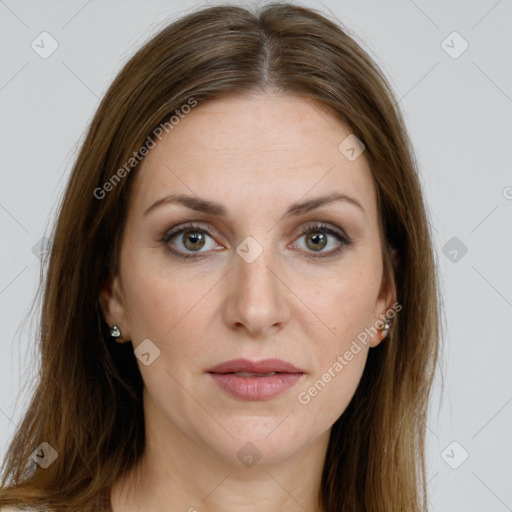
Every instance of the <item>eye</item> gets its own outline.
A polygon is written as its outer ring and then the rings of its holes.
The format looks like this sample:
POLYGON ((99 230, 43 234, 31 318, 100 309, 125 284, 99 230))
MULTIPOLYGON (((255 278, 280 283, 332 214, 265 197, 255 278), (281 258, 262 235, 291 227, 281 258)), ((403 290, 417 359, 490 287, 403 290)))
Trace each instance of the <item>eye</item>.
POLYGON ((304 241, 306 246, 305 252, 311 253, 306 257, 327 257, 336 255, 342 250, 343 246, 349 246, 352 242, 348 236, 342 234, 342 232, 332 228, 322 223, 318 224, 308 225, 301 229, 301 238, 305 237, 304 241), (323 249, 329 245, 329 241, 333 243, 336 248, 325 251, 323 249), (321 254, 314 254, 315 252, 321 254), (328 238, 334 239, 334 241, 328 238))
POLYGON ((206 252, 216 247, 215 241, 208 246, 208 238, 213 241, 212 234, 209 227, 203 227, 190 223, 190 224, 179 226, 170 230, 162 237, 161 242, 168 244, 175 238, 178 242, 177 244, 172 243, 173 247, 179 246, 175 249, 169 249, 174 253, 184 258, 189 258, 200 257, 186 251, 190 251, 193 253, 199 253, 206 252), (206 248, 204 251, 201 249, 206 248))
MULTIPOLYGON (((175 227, 165 233, 161 239, 162 243, 166 244, 170 251, 182 258, 201 258, 201 253, 205 253, 219 246, 215 242, 213 238, 213 234, 208 226, 204 227, 191 223, 184 225, 175 227)), ((314 258, 321 257, 329 257, 337 254, 342 250, 342 246, 349 246, 352 242, 349 237, 323 223, 316 223, 305 226, 301 229, 299 239, 305 236, 305 249, 300 248, 305 252, 309 253, 306 257, 314 258), (330 244, 335 246, 331 250, 323 251, 330 244)))

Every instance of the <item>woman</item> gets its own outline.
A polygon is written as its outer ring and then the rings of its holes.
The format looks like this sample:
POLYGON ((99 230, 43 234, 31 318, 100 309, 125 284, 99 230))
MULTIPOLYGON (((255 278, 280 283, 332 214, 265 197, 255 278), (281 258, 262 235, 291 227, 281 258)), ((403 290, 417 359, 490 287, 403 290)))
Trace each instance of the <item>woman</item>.
POLYGON ((438 284, 428 218, 409 139, 391 90, 375 64, 346 31, 314 10, 282 3, 264 6, 257 15, 235 6, 209 7, 185 16, 158 33, 124 66, 99 106, 70 177, 56 225, 45 285, 41 322, 42 365, 39 384, 5 461, 0 506, 21 505, 50 510, 171 510, 206 511, 305 510, 326 512, 426 510, 424 447, 427 404, 438 355, 438 284))

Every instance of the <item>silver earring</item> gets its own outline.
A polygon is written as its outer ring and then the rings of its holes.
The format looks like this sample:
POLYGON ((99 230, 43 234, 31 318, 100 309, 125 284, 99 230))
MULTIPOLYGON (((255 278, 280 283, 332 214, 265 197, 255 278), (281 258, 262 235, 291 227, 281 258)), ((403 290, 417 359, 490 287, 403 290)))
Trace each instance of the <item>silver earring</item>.
POLYGON ((383 338, 386 337, 391 326, 390 321, 388 318, 382 326, 377 329, 382 332, 383 338))
POLYGON ((389 330, 391 326, 389 320, 387 320, 383 325, 383 326, 378 328, 379 330, 384 331, 389 330))
POLYGON ((115 341, 119 343, 123 343, 122 336, 119 326, 115 323, 114 324, 110 329, 110 335, 114 340, 115 341))

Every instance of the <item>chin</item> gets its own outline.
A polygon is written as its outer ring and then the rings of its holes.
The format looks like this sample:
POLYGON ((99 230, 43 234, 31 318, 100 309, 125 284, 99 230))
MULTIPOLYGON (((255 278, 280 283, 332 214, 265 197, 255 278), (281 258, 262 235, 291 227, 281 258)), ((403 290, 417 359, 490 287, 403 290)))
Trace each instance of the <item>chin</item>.
POLYGON ((271 421, 273 426, 269 427, 270 422, 266 419, 258 424, 256 419, 252 418, 243 422, 239 421, 234 424, 226 424, 226 429, 233 437, 226 433, 221 438, 213 439, 209 436, 206 441, 217 454, 229 464, 233 464, 239 466, 252 467, 256 464, 260 465, 280 463, 294 455, 315 438, 314 432, 309 435, 303 428, 298 431, 290 425, 279 424, 279 421, 271 421))

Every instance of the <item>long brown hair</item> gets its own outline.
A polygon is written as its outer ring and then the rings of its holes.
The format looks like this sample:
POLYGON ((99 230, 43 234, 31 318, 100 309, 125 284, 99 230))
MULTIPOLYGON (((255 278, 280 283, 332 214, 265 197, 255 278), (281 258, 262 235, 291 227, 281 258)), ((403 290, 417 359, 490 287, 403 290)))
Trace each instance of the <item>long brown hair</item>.
POLYGON ((139 159, 132 159, 155 129, 192 100, 202 102, 227 94, 273 91, 305 97, 338 116, 365 145, 365 152, 377 189, 381 225, 386 243, 396 249, 398 263, 395 268, 387 251, 383 251, 385 277, 391 279, 402 309, 394 320, 388 338, 370 351, 362 379, 346 411, 333 425, 321 483, 319 507, 328 512, 394 511, 413 512, 427 510, 425 459, 425 426, 430 390, 437 365, 440 336, 440 293, 428 213, 422 194, 417 165, 395 97, 382 72, 346 29, 313 9, 282 3, 261 6, 256 12, 230 5, 202 8, 171 23, 146 43, 124 66, 108 90, 93 119, 71 173, 55 225, 44 286, 39 339, 41 361, 37 387, 4 461, 0 505, 42 505, 54 510, 76 511, 110 509, 109 494, 113 483, 142 457, 145 440, 142 401, 142 381, 131 344, 112 344, 99 304, 99 293, 110 272, 116 273, 130 183, 139 159), (58 457, 46 470, 39 467, 30 456, 43 441, 56 450, 58 457))

